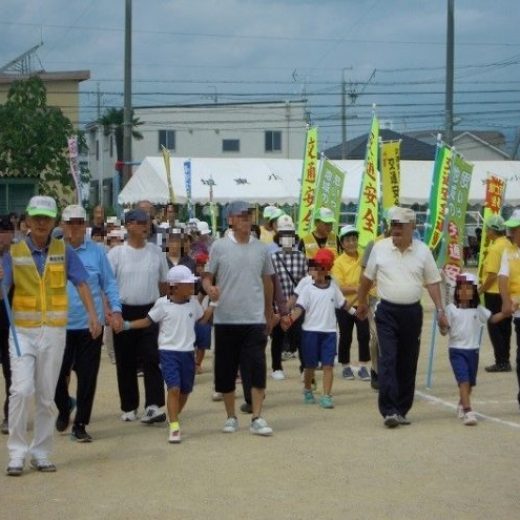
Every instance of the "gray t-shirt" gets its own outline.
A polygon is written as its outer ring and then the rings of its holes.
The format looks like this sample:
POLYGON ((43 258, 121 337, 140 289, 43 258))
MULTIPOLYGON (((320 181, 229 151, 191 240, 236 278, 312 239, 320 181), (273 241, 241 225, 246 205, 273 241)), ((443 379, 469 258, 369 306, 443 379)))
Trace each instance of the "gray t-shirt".
POLYGON ((209 263, 206 270, 215 276, 215 283, 220 289, 219 303, 214 312, 214 324, 265 324, 264 305, 264 289, 262 276, 275 274, 267 246, 263 243, 256 239, 251 239, 248 244, 239 244, 229 237, 225 237, 214 242, 211 248, 209 263))

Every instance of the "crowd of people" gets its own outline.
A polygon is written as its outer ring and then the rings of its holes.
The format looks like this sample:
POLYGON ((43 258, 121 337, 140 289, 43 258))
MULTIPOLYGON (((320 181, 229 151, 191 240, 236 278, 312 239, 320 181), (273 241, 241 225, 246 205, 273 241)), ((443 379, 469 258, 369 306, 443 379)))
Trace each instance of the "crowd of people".
POLYGON ((378 407, 386 428, 410 425, 408 414, 413 404, 423 318, 421 299, 424 287, 434 304, 440 332, 449 335, 449 356, 459 390, 459 416, 466 426, 478 423, 469 399, 477 375, 480 325, 487 323, 497 362, 487 372, 512 371, 509 359, 512 314, 520 343, 520 209, 507 222, 495 215, 486 224, 491 242, 480 285, 468 272, 458 277, 454 292, 454 302, 447 305, 441 289, 442 277, 429 248, 414 237, 416 217, 412 210, 396 206, 387 212, 385 231, 362 251, 358 245, 358 229, 348 224, 334 232, 335 214, 325 206, 316 210, 311 231, 299 238, 292 218, 275 206, 264 208, 262 226, 254 225, 254 209, 244 201, 232 201, 226 209, 227 227, 220 237, 213 236, 208 224, 195 218, 183 223, 177 221, 171 204, 159 218, 152 203, 142 200, 122 217, 105 217, 103 208, 95 207, 90 221, 83 206, 67 205, 59 219, 56 202, 48 196, 32 197, 23 220, 11 215, 0 218, 0 274, 3 304, 0 311, 0 351, 6 388, 2 433, 8 434, 8 476, 21 476, 27 461, 39 472, 57 471, 51 460, 53 432, 71 430, 71 437, 79 443, 94 440, 87 429, 91 419, 103 344, 115 364, 122 422, 168 423, 168 443, 179 444, 182 438, 180 418, 208 350, 213 343, 214 400, 223 400, 225 415, 222 431, 230 435, 239 430, 236 402, 236 382, 242 383, 244 401, 239 410, 252 416, 248 428, 253 435, 270 436, 274 431, 263 414, 268 373, 266 355, 269 336, 272 380, 285 380, 283 360, 298 356, 302 383, 302 404, 334 409, 333 387, 335 359, 341 366, 341 378, 369 382, 378 393, 378 407), (29 443, 27 428, 31 397, 36 401, 33 438, 29 443), (350 361, 354 327, 359 348, 357 369, 350 361), (321 372, 323 388, 319 399, 315 398, 317 369, 321 372), (78 380, 75 395, 68 391, 73 372, 78 380), (144 400, 139 393, 138 375, 143 374, 144 400), (505 237, 506 227, 511 230, 510 240, 505 237), (484 306, 480 305, 479 294, 484 294, 484 306))

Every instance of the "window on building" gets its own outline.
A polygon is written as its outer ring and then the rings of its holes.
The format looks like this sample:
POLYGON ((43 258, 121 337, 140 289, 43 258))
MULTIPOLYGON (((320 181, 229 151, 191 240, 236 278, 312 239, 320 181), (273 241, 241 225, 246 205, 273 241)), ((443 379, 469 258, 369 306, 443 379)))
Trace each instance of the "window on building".
POLYGON ((223 139, 222 142, 222 151, 225 152, 239 152, 240 150, 240 140, 238 139, 223 139))
POLYGON ((163 146, 169 150, 174 151, 175 149, 175 130, 159 130, 159 151, 161 151, 163 146))
POLYGON ((281 151, 282 147, 281 146, 281 131, 265 131, 265 151, 268 152, 281 151))

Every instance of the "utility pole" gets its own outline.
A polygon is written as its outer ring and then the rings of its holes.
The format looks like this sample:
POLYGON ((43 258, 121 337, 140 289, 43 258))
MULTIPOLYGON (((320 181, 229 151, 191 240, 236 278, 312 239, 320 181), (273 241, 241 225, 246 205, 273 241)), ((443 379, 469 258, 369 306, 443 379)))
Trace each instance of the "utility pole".
POLYGON ((444 139, 446 143, 451 146, 453 143, 453 101, 454 79, 454 0, 448 0, 447 5, 448 10, 447 15, 447 43, 446 66, 446 81, 445 104, 445 132, 444 139))
POLYGON ((344 69, 342 72, 341 95, 341 99, 342 113, 341 117, 342 131, 341 158, 342 160, 346 160, 346 141, 347 137, 346 126, 346 83, 344 75, 344 69))
POLYGON ((125 13, 125 38, 124 61, 124 105, 123 138, 123 172, 122 187, 127 183, 131 176, 132 160, 132 92, 131 88, 132 74, 132 0, 126 0, 125 13))

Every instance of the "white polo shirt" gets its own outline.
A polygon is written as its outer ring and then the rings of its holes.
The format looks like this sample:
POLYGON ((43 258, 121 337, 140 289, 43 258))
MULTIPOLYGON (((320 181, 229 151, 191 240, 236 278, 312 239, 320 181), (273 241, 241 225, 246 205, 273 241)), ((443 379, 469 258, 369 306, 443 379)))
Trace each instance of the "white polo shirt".
POLYGON ((417 302, 421 299, 423 286, 440 282, 441 277, 432 254, 428 247, 423 243, 414 239, 409 247, 403 253, 394 245, 391 237, 379 241, 375 243, 369 257, 367 265, 363 275, 370 280, 376 282, 378 297, 396 304, 409 304, 417 302))

